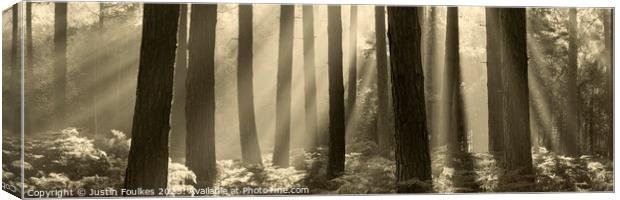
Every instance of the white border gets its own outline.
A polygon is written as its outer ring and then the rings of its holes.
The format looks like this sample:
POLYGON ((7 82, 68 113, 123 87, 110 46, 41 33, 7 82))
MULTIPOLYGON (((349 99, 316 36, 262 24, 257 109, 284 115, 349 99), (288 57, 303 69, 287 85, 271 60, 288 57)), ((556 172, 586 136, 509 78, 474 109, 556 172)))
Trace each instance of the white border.
MULTIPOLYGON (((540 7, 611 7, 615 8, 620 5, 620 1, 610 0, 499 0, 402 0, 342 0, 338 1, 332 0, 229 0, 191 0, 187 1, 181 0, 133 0, 139 2, 194 2, 217 3, 256 3, 275 4, 279 3, 310 4, 368 4, 391 5, 448 5, 471 6, 498 6, 523 7, 527 6, 540 7)), ((442 199, 474 200, 497 199, 516 199, 520 200, 525 199, 529 200, 542 199, 546 200, 555 199, 569 200, 604 199, 618 199, 618 195, 614 193, 579 193, 571 192, 569 193, 547 193, 501 194, 495 193, 461 194, 455 195, 443 194, 421 195, 388 195, 346 196, 342 195, 324 196, 289 196, 277 197, 283 199, 340 199, 347 200, 386 199, 384 198, 403 200, 418 199, 422 200, 429 199, 442 199)), ((3 10, 7 9, 15 3, 20 1, 14 0, 0 1, 0 7, 3 10)), ((229 199, 233 200, 240 199, 256 198, 261 199, 270 199, 275 197, 221 197, 221 199, 229 199)), ((6 200, 19 199, 3 191, 0 194, 0 199, 6 200)), ((614 191, 618 191, 618 170, 614 170, 614 191)), ((614 99, 617 99, 619 91, 618 87, 614 87, 614 99)), ((618 27, 618 19, 617 14, 614 18, 614 27, 618 27)), ((614 81, 620 74, 619 70, 614 70, 614 81)), ((614 48, 614 58, 618 58, 619 52, 614 48)), ((620 144, 617 133, 615 135, 615 144, 620 144)), ((618 160, 619 156, 616 150, 614 160, 618 160)), ((614 47, 618 45, 618 40, 614 39, 614 47)), ((614 127, 618 127, 618 120, 615 120, 614 127)), ((618 31, 614 31, 614 38, 618 36, 618 31)), ((148 199, 170 199, 168 198, 155 198, 148 199)), ((614 105, 614 113, 618 112, 614 105)), ((74 0, 77 1, 90 1, 88 0, 74 0)), ((193 199, 191 198, 178 198, 181 199, 193 199)), ((112 0, 101 0, 104 1, 114 1, 112 0)), ((614 104, 618 102, 614 100, 614 104)), ((2 127, 0 124, 0 131, 2 127)))

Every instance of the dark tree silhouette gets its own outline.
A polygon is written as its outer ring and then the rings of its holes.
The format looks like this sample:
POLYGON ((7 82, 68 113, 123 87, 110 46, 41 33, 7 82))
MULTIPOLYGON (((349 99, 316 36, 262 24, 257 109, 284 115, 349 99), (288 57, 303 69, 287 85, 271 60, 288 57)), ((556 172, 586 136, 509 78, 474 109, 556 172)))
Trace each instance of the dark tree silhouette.
POLYGON ((349 40, 348 47, 349 53, 348 57, 349 61, 348 83, 346 105, 346 117, 347 123, 352 123, 350 115, 354 112, 356 102, 357 94, 357 32, 357 6, 351 4, 350 11, 350 15, 349 40))
POLYGON ((32 97, 32 84, 35 80, 33 77, 33 56, 34 58, 33 51, 32 28, 32 2, 23 2, 26 6, 26 23, 25 54, 24 79, 24 98, 23 100, 25 104, 24 107, 24 133, 29 135, 32 134, 32 119, 33 121, 32 112, 32 97))
POLYGON ((499 156, 503 150, 503 120, 502 110, 501 71, 502 67, 500 64, 499 43, 500 45, 499 37, 497 8, 485 8, 486 20, 486 33, 487 71, 488 110, 488 142, 489 152, 499 156))
POLYGON ((446 34, 446 46, 444 78, 446 80, 442 95, 445 99, 446 104, 443 106, 447 111, 443 112, 444 116, 447 120, 446 130, 447 140, 447 148, 449 153, 458 153, 467 151, 467 146, 466 131, 464 127, 463 98, 462 98, 460 65, 459 46, 459 38, 458 7, 449 7, 447 11, 446 34))
POLYGON ((20 43, 20 38, 19 34, 20 30, 19 21, 20 21, 19 14, 19 4, 14 4, 11 9, 12 15, 11 21, 12 25, 11 36, 11 44, 10 59, 11 63, 7 74, 10 74, 7 80, 4 84, 8 85, 7 90, 3 97, 3 119, 3 123, 7 130, 8 130, 15 135, 20 135, 20 113, 21 115, 20 106, 20 87, 21 59, 22 59, 19 53, 20 43))
POLYGON ((377 84, 377 121, 376 119, 378 145, 380 154, 385 157, 390 157, 392 147, 393 147, 393 134, 388 116, 390 113, 389 108, 389 95, 390 93, 388 85, 388 73, 387 58, 385 26, 385 6, 375 6, 375 30, 376 34, 375 38, 376 42, 376 52, 377 84))
POLYGON ((401 193, 422 192, 430 192, 432 188, 431 165, 426 117, 424 90, 424 77, 421 59, 421 32, 418 17, 418 9, 411 7, 388 7, 388 30, 390 43, 392 84, 396 131, 395 135, 396 147, 395 155, 396 159, 396 167, 397 191, 401 193))
POLYGON ((304 61, 304 83, 305 103, 304 107, 305 111, 305 125, 306 129, 305 133, 307 140, 305 148, 305 152, 311 152, 315 150, 318 145, 319 138, 318 137, 317 112, 317 100, 315 67, 314 26, 313 5, 304 5, 302 9, 303 29, 303 35, 304 41, 303 45, 304 61))
POLYGON ((606 133, 609 137, 606 142, 606 153, 608 159, 613 159, 614 149, 613 145, 614 137, 613 131, 614 129, 613 102, 614 100, 613 93, 614 59, 613 54, 614 56, 613 39, 614 41, 613 30, 613 22, 614 10, 612 9, 602 11, 603 12, 604 30, 605 54, 607 62, 606 70, 607 74, 605 78, 606 78, 607 86, 606 90, 607 96, 604 102, 604 107, 607 112, 608 117, 606 122, 609 126, 608 130, 606 133))
POLYGON ((124 183, 124 189, 155 189, 166 188, 167 184, 168 164, 168 148, 169 120, 172 97, 174 65, 176 46, 176 37, 179 12, 179 6, 174 4, 145 4, 144 9, 142 41, 140 51, 140 59, 135 106, 132 129, 132 136, 127 168, 124 183))
POLYGON ((171 116, 171 134, 170 138, 171 156, 173 158, 183 157, 185 148, 184 140, 186 135, 185 102, 186 100, 186 90, 185 85, 187 74, 187 14, 188 4, 180 4, 180 12, 177 36, 178 45, 175 65, 174 86, 174 92, 171 116))
MULTIPOLYGON (((500 8, 497 12, 500 30, 498 39, 502 41, 500 45, 501 64, 502 68, 501 73, 501 89, 503 93, 502 98, 502 113, 504 121, 503 125, 504 137, 504 155, 505 169, 510 173, 516 175, 507 177, 505 181, 510 183, 519 181, 533 183, 533 174, 530 135, 529 106, 528 75, 528 70, 526 40, 526 13, 525 8, 500 8)), ((523 191, 531 191, 530 185, 526 184, 525 183, 517 186, 524 186, 523 191)), ((514 189, 521 191, 518 187, 514 189)))
POLYGON ((67 3, 55 3, 54 41, 54 78, 52 103, 54 101, 54 109, 55 119, 54 128, 57 129, 62 128, 67 125, 65 120, 66 114, 65 108, 66 96, 66 86, 67 62, 66 58, 67 54, 67 3))
POLYGON ((253 15, 252 5, 239 5, 239 30, 238 63, 237 77, 238 97, 238 105, 240 136, 242 159, 244 163, 249 164, 262 165, 262 160, 261 153, 256 131, 253 85, 253 25, 252 21, 253 15))
POLYGON ((274 150, 273 157, 273 165, 281 167, 289 167, 290 136, 291 98, 292 68, 293 33, 294 27, 294 5, 280 5, 280 33, 279 38, 278 61, 277 84, 276 109, 276 129, 274 150))
POLYGON ((213 4, 193 4, 191 7, 191 14, 189 40, 189 55, 186 85, 186 105, 185 109, 187 124, 186 128, 187 132, 186 139, 186 166, 196 174, 197 178, 197 183, 198 187, 212 186, 216 176, 215 137, 215 107, 214 62, 215 40, 217 17, 217 5, 213 4))
POLYGON ((334 178, 339 176, 344 172, 345 154, 345 124, 344 95, 342 53, 342 37, 341 10, 341 6, 328 6, 328 74, 329 112, 329 147, 327 173, 328 178, 334 178))
POLYGON ((578 47, 577 40, 577 11, 574 7, 569 10, 568 30, 569 34, 568 45, 568 63, 566 75, 567 79, 566 82, 567 86, 566 101, 567 99, 566 110, 566 119, 564 131, 560 133, 561 135, 562 144, 561 153, 571 156, 576 156, 579 154, 579 150, 577 142, 578 138, 580 122, 580 115, 578 106, 579 94, 577 83, 577 69, 578 65, 577 60, 578 47))

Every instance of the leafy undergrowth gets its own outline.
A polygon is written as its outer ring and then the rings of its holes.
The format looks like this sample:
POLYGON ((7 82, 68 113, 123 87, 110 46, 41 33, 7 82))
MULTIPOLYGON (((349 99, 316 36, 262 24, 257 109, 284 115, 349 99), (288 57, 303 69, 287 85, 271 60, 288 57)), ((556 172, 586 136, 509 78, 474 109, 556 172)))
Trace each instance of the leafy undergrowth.
MULTIPOLYGON (((129 141, 124 133, 113 130, 99 140, 95 141, 82 136, 76 128, 69 128, 56 132, 41 133, 35 137, 29 137, 25 142, 24 169, 25 177, 24 190, 33 190, 76 189, 82 188, 87 190, 94 189, 100 190, 107 189, 121 189, 127 162, 127 155, 129 147, 129 141)), ((195 182, 195 175, 182 164, 170 162, 168 171, 168 188, 193 188, 192 184, 195 182)), ((3 171, 10 172, 20 167, 18 148, 4 148, 2 154, 14 162, 8 166, 3 163, 3 171)), ((19 176, 5 173, 2 181, 19 182, 19 176)), ((5 135, 2 141, 12 141, 15 140, 5 135)))
POLYGON ((308 173, 303 182, 310 189, 311 193, 328 194, 376 194, 393 193, 396 191, 395 182, 395 162, 376 155, 352 152, 345 155, 345 172, 339 178, 329 179, 326 174, 327 160, 327 149, 319 148, 315 153, 309 154, 305 154, 305 167, 308 173))
MULTIPOLYGON (((515 177, 509 173, 503 174, 503 170, 499 168, 493 155, 486 153, 468 153, 464 155, 459 155, 454 161, 456 167, 452 168, 445 166, 446 160, 446 151, 445 146, 432 150, 432 159, 433 193, 494 192, 517 192, 521 191, 538 192, 585 191, 613 191, 613 164, 605 160, 597 159, 587 156, 582 156, 578 158, 573 158, 557 155, 542 148, 533 150, 533 160, 535 173, 535 177, 515 177), (501 181, 505 180, 523 180, 528 178, 535 178, 534 184, 519 181, 501 181)), ((357 153, 350 153, 346 154, 345 172, 343 176, 330 180, 325 175, 326 156, 327 150, 321 148, 316 154, 306 155, 308 174, 304 181, 313 193, 368 194, 393 193, 396 191, 395 185, 395 162, 375 155, 357 153)))
MULTIPOLYGON (((608 161, 587 156, 582 156, 578 158, 574 158, 563 156, 550 152, 543 148, 538 148, 533 151, 533 165, 535 173, 534 177, 517 177, 510 172, 503 174, 503 170, 498 167, 496 160, 491 154, 485 153, 470 153, 470 157, 473 161, 473 169, 466 170, 462 169, 458 170, 444 166, 446 157, 445 147, 436 149, 433 153, 433 174, 434 192, 442 193, 465 192, 543 192, 594 191, 613 191, 613 164, 608 161), (473 183, 462 183, 460 185, 473 186, 469 188, 460 188, 456 186, 455 176, 474 176, 471 178, 463 178, 460 180, 471 180, 473 183), (519 181, 530 178, 535 180, 533 184, 519 181), (516 181, 501 181, 504 180, 518 180, 516 181)), ((458 162, 467 162, 463 155, 455 160, 458 162)))
MULTIPOLYGON (((280 188, 303 187, 301 181, 305 175, 305 171, 296 169, 292 166, 288 167, 276 167, 272 165, 272 154, 263 155, 263 165, 247 165, 238 160, 221 160, 217 161, 218 178, 216 179, 215 186, 225 188, 262 188, 266 189, 275 188, 280 188)), ((269 192, 264 193, 257 193, 260 194, 269 194, 269 192)), ((221 194, 225 196, 230 194, 221 194)))
MULTIPOLYGON (((291 166, 286 168, 272 166, 271 154, 263 155, 263 166, 247 165, 238 160, 217 160, 218 176, 215 183, 215 187, 230 188, 288 188, 295 187, 308 188, 310 194, 380 194, 396 192, 395 169, 394 161, 377 155, 374 143, 367 143, 347 146, 348 152, 345 157, 345 172, 337 178, 329 179, 326 174, 328 149, 319 148, 314 153, 305 153, 301 150, 293 150, 291 154, 291 166)), ((526 191, 537 192, 590 191, 613 191, 613 163, 588 156, 574 158, 557 155, 542 148, 533 150, 533 159, 535 175, 533 184, 516 181, 504 181, 524 179, 504 172, 498 166, 493 156, 487 153, 468 153, 457 156, 452 162, 457 164, 452 168, 446 166, 446 147, 434 148, 431 156, 432 160, 433 192, 440 193, 526 191)), ((24 169, 25 175, 25 189, 48 190, 65 188, 66 189, 121 189, 124 176, 130 141, 122 132, 113 131, 94 141, 81 135, 77 129, 71 128, 56 132, 43 133, 26 141, 24 169)), ((3 141, 3 179, 5 183, 19 184, 19 170, 22 165, 19 161, 19 142, 5 134, 3 141)), ((197 176, 182 164, 169 162, 168 188, 172 195, 190 195, 187 191, 193 191, 197 176)))

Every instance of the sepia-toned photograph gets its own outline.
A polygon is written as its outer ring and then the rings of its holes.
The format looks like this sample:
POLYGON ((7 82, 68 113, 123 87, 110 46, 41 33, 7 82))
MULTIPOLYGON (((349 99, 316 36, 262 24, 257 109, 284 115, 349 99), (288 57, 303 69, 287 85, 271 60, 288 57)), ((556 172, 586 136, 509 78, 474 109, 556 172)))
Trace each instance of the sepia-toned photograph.
POLYGON ((99 197, 273 196, 503 193, 614 192, 613 71, 614 7, 530 7, 302 4, 275 4, 151 2, 87 2, 23 1, 2 10, 2 190, 20 198, 99 197))

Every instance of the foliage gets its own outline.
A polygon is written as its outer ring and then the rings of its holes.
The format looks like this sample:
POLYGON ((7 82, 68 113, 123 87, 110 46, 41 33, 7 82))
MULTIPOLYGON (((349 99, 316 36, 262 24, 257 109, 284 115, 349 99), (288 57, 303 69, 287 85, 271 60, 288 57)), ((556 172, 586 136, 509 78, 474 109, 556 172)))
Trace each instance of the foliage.
MULTIPOLYGON (((47 132, 28 138, 25 142, 25 161, 33 165, 37 171, 31 172, 36 174, 47 173, 57 173, 66 175, 69 179, 76 179, 85 176, 104 175, 111 165, 105 152, 94 147, 93 140, 88 139, 80 136, 77 128, 70 128, 59 131, 53 132, 47 132)), ((30 176, 27 172, 26 177, 30 176)))
POLYGON ((19 145, 20 147, 20 142, 13 137, 9 135, 7 131, 3 131, 2 142, 2 182, 5 184, 18 187, 21 181, 20 173, 21 175, 21 170, 20 153, 19 155, 20 150, 19 145))
MULTIPOLYGON (((25 158, 25 189, 47 190, 64 188, 69 189, 121 189, 127 162, 129 140, 124 133, 114 130, 96 141, 81 136, 79 130, 74 128, 68 128, 60 131, 43 133, 36 137, 31 137, 26 141, 25 158)), ((195 174, 182 164, 170 162, 168 170, 168 187, 172 195, 186 194, 193 189, 196 179, 195 174)), ((19 169, 21 163, 3 164, 3 172, 12 169, 19 169)), ((15 157, 15 152, 5 149, 2 156, 15 157)), ((16 179, 14 173, 5 173, 3 179, 16 179)), ((5 137, 3 141, 13 141, 13 139, 5 137)))
POLYGON ((217 161, 218 177, 216 181, 216 185, 227 188, 259 187, 264 188, 277 188, 301 186, 300 182, 304 176, 305 172, 301 170, 297 170, 293 167, 282 168, 273 166, 271 161, 272 155, 263 155, 263 166, 253 165, 248 165, 238 160, 221 160, 217 161))
POLYGON ((306 161, 306 168, 308 172, 304 180, 305 185, 310 188, 311 193, 326 193, 349 194, 370 194, 391 193, 395 193, 395 162, 376 155, 368 155, 360 153, 347 153, 345 156, 345 173, 340 177, 331 180, 326 177, 327 149, 319 148, 316 153, 305 153, 306 161))
POLYGON ((537 177, 537 186, 536 190, 541 191, 551 191, 555 192, 568 191, 609 191, 613 190, 613 176, 612 163, 608 163, 603 160, 597 160, 590 156, 583 156, 575 158, 558 155, 543 148, 537 148, 533 155, 537 177))
MULTIPOLYGON (((613 187, 613 163, 590 156, 575 158, 558 155, 543 148, 533 149, 533 158, 535 177, 514 177, 510 172, 504 174, 493 155, 486 153, 466 153, 458 156, 453 161, 464 165, 446 166, 446 148, 443 146, 432 149, 432 159, 433 193, 521 191, 522 188, 532 188, 526 191, 554 192, 565 191, 611 191, 613 187), (523 180, 529 178, 535 178, 534 185, 512 180, 523 180)), ((240 160, 217 160, 218 175, 215 186, 226 188, 258 187, 263 188, 308 187, 313 194, 373 194, 392 193, 396 192, 395 171, 395 162, 378 155, 361 147, 368 143, 352 144, 348 148, 364 151, 347 153, 345 159, 345 173, 338 178, 330 179, 326 177, 327 149, 320 147, 315 152, 307 153, 296 149, 291 154, 293 166, 285 168, 273 167, 270 154, 264 155, 263 166, 243 164, 240 160)), ((82 137, 78 129, 71 128, 60 131, 44 133, 26 142, 26 161, 23 165, 26 173, 25 189, 121 189, 126 163, 129 140, 122 132, 114 131, 95 141, 82 137)), ((172 195, 190 195, 196 180, 196 175, 182 164, 170 162, 168 174, 168 188, 172 195)), ((15 173, 23 164, 18 161, 3 163, 3 181, 10 183, 20 183, 15 173)), ((5 148, 2 155, 6 158, 18 159, 19 155, 16 148, 5 148)), ((14 138, 4 135, 4 147, 14 146, 14 138)), ((412 180, 400 184, 418 183, 412 180)))

